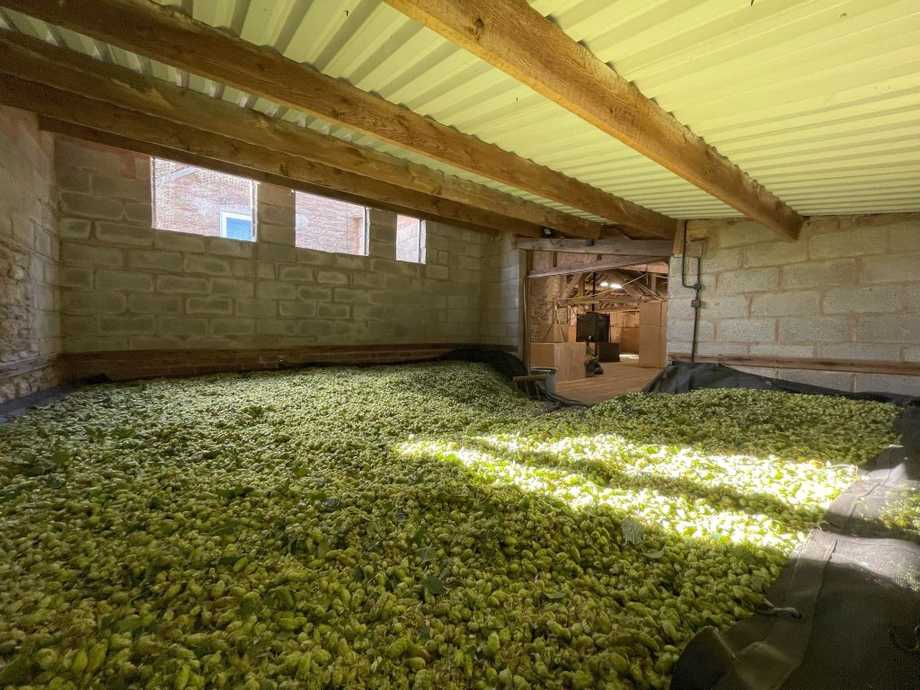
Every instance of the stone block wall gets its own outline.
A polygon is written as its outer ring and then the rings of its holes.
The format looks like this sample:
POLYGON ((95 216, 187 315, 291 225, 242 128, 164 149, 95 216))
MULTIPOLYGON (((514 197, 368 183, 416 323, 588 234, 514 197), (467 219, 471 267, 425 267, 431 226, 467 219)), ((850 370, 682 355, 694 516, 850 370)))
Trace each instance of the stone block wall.
MULTIPOLYGON (((528 341, 533 342, 564 342, 567 336, 568 323, 560 324, 556 322, 560 317, 555 308, 555 300, 559 297, 564 295, 566 283, 565 276, 549 276, 544 278, 529 279, 526 284, 527 294, 527 309, 528 341)), ((534 252, 534 270, 538 270, 536 258, 544 252, 534 252)))
POLYGON ((61 348, 60 325, 57 311, 59 306, 58 271, 59 246, 55 206, 53 153, 54 143, 50 135, 39 132, 34 114, 0 106, 0 403, 58 384, 60 377, 54 360, 61 348))
MULTIPOLYGON (((432 222, 427 223, 427 263, 396 262, 396 214, 371 208, 368 257, 320 252, 295 246, 295 210, 292 190, 261 184, 257 188, 257 242, 249 242, 153 229, 150 222, 149 160, 144 156, 59 137, 57 161, 61 201, 61 316, 65 351, 73 353, 130 350, 154 350, 275 348, 330 345, 492 341, 493 334, 510 343, 515 334, 507 311, 518 304, 497 304, 486 311, 501 327, 480 329, 484 275, 504 282, 517 276, 499 250, 493 272, 481 263, 492 241, 488 235, 432 222)), ((511 295, 504 287, 496 299, 511 295)))
MULTIPOLYGON (((781 240, 769 230, 753 222, 694 221, 689 224, 690 237, 705 237, 702 265, 704 285, 697 351, 701 356, 743 360, 798 359, 888 363, 903 367, 915 363, 920 370, 920 215, 892 215, 820 218, 807 222, 797 242, 781 240)), ((767 365, 750 369, 757 373, 849 391, 886 391, 920 395, 920 376, 845 371, 780 368, 767 365)), ((680 257, 672 258, 668 335, 670 355, 689 353, 692 328, 691 292, 680 286, 680 257)))

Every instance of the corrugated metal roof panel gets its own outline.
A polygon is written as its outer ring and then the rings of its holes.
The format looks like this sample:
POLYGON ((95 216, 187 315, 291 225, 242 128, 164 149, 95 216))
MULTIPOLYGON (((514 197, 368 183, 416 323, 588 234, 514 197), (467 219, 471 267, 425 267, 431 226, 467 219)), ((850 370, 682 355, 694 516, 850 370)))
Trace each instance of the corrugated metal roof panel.
MULTIPOLYGON (((920 4, 912 0, 622 0, 531 0, 532 5, 624 76, 801 214, 920 209, 920 4)), ((272 46, 288 56, 463 131, 647 207, 680 218, 738 215, 735 211, 494 68, 399 13, 380 0, 158 0, 191 9, 196 18, 231 31, 256 44, 272 46)), ((8 11, 14 28, 188 87, 530 199, 586 217, 592 216, 465 172, 249 95, 8 11)))
POLYGON ((614 23, 602 25, 579 11, 592 3, 575 3, 550 12, 568 34, 588 47, 699 135, 801 213, 842 213, 868 210, 920 210, 920 5, 912 0, 788 1, 762 2, 698 2, 634 3, 635 11, 603 15, 614 23))

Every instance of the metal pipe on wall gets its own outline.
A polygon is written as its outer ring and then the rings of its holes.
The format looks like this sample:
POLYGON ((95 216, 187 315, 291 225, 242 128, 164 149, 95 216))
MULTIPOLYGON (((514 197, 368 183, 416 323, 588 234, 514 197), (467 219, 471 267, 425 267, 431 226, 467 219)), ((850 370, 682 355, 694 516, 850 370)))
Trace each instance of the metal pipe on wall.
POLYGON ((686 221, 681 221, 682 242, 683 246, 681 260, 681 280, 684 288, 693 289, 695 293, 694 298, 691 302, 694 312, 690 361, 695 363, 697 347, 699 322, 701 305, 700 294, 702 289, 701 276, 701 256, 696 257, 697 259, 696 282, 692 285, 687 285, 687 260, 688 238, 687 225, 686 221))

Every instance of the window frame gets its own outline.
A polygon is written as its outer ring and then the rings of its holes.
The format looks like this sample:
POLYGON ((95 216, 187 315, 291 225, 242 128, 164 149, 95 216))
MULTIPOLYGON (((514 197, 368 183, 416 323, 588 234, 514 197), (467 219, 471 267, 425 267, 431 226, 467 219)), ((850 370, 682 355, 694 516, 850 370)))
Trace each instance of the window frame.
POLYGON ((253 242, 256 240, 255 233, 255 220, 252 214, 246 214, 230 211, 226 211, 220 210, 220 218, 219 237, 239 241, 246 241, 253 242), (249 239, 232 238, 227 236, 227 221, 232 219, 237 220, 245 220, 249 222, 251 230, 249 239))
POLYGON ((427 262, 427 220, 419 218, 418 255, 419 259, 417 263, 424 266, 427 262))
POLYGON ((363 249, 363 253, 352 255, 355 256, 370 256, 370 208, 367 206, 363 206, 364 212, 364 228, 362 241, 363 249))
POLYGON ((258 238, 258 192, 259 182, 252 178, 225 172, 217 168, 186 163, 165 156, 149 155, 151 223, 151 229, 160 232, 169 232, 193 235, 203 237, 215 237, 213 235, 176 228, 165 227, 161 225, 158 212, 159 205, 157 201, 158 195, 156 167, 158 161, 174 164, 183 165, 190 169, 190 174, 199 170, 218 174, 244 181, 249 184, 249 201, 250 213, 246 214, 233 211, 219 211, 218 232, 217 237, 244 242, 256 242, 258 238), (243 240, 227 237, 226 221, 225 216, 232 218, 249 220, 251 228, 251 235, 249 240, 243 240))
POLYGON ((396 251, 398 252, 399 241, 398 234, 399 230, 398 221, 398 217, 412 218, 418 222, 418 230, 416 246, 416 255, 419 260, 401 259, 397 256, 394 257, 396 261, 403 263, 411 263, 419 265, 425 265, 427 261, 427 228, 425 219, 405 214, 397 214, 397 225, 396 230, 397 234, 396 241, 396 251))

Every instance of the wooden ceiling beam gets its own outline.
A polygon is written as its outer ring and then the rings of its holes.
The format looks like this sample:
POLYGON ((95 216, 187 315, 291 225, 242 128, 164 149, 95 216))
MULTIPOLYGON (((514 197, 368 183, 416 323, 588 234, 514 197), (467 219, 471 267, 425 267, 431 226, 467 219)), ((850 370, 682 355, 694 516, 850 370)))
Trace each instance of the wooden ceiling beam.
MULTIPOLYGON (((486 212, 427 195, 377 183, 369 189, 363 185, 360 192, 348 192, 340 183, 334 188, 253 167, 220 159, 211 158, 194 153, 187 149, 174 148, 134 139, 40 115, 39 123, 42 130, 74 138, 138 152, 187 164, 216 170, 233 175, 364 206, 370 206, 420 218, 428 221, 441 222, 478 231, 496 232, 490 225, 495 221, 486 212)), ((537 228, 519 227, 518 232, 537 232, 537 228)), ((342 171, 331 171, 334 175, 342 171)))
POLYGON ((523 0, 385 0, 392 6, 557 103, 576 115, 751 218, 791 238, 795 238, 804 221, 801 216, 684 126, 630 82, 626 80, 523 0))
POLYGON ((616 257, 606 256, 598 257, 595 263, 576 265, 558 265, 550 269, 535 271, 528 274, 527 278, 538 278, 561 275, 580 275, 611 270, 621 268, 628 268, 632 270, 661 273, 668 273, 667 257, 644 256, 620 256, 616 257))
POLYGON ((399 214, 417 217, 427 221, 440 222, 477 231, 495 231, 483 224, 483 217, 467 207, 440 199, 427 198, 422 193, 396 193, 388 195, 380 190, 372 190, 373 196, 368 196, 366 191, 355 193, 329 188, 252 168, 207 158, 186 151, 135 140, 109 133, 41 116, 39 120, 41 129, 74 138, 138 152, 191 165, 213 169, 229 174, 363 206, 371 206, 399 214))
POLYGON ((546 238, 548 239, 521 239, 516 242, 517 247, 524 250, 547 251, 564 253, 622 255, 670 255, 673 244, 670 240, 633 240, 628 238, 591 240, 546 238))
MULTIPOLYGON (((575 237, 598 237, 603 226, 495 190, 326 135, 288 123, 157 80, 145 77, 120 66, 103 63, 87 56, 21 34, 0 30, 0 72, 124 108, 275 151, 284 156, 296 156, 303 163, 313 163, 362 176, 370 187, 380 182, 508 217, 507 228, 522 227, 520 223, 553 228, 575 237)), ((359 180, 350 180, 349 184, 354 188, 359 180)))
MULTIPOLYGON (((443 199, 375 182, 369 187, 362 182, 359 191, 347 191, 348 185, 342 183, 341 176, 349 177, 348 173, 332 169, 328 172, 338 178, 334 187, 265 171, 263 167, 255 168, 225 160, 206 157, 193 153, 189 150, 158 145, 46 117, 41 115, 39 119, 41 129, 74 138, 138 152, 187 164, 216 170, 233 175, 364 206, 369 206, 419 218, 423 220, 444 223, 481 232, 496 232, 496 218, 487 212, 443 199)), ((513 231, 523 234, 539 232, 539 228, 521 223, 513 231)))
POLYGON ((91 10, 83 0, 0 0, 0 5, 265 98, 462 169, 624 225, 645 236, 672 237, 677 224, 674 220, 440 123, 287 58, 276 51, 247 42, 186 15, 175 7, 157 5, 149 0, 93 0, 91 10))
POLYGON ((599 290, 595 293, 576 297, 564 297, 555 299, 555 303, 560 306, 565 306, 591 303, 606 304, 626 304, 637 305, 643 301, 651 301, 651 298, 647 299, 643 299, 633 296, 620 294, 607 290, 599 290))
POLYGON ((508 231, 520 234, 540 235, 539 226, 505 218, 483 210, 399 187, 211 133, 113 106, 103 102, 0 74, 0 103, 32 111, 42 116, 42 125, 46 130, 263 181, 311 193, 324 195, 479 230, 508 231))

